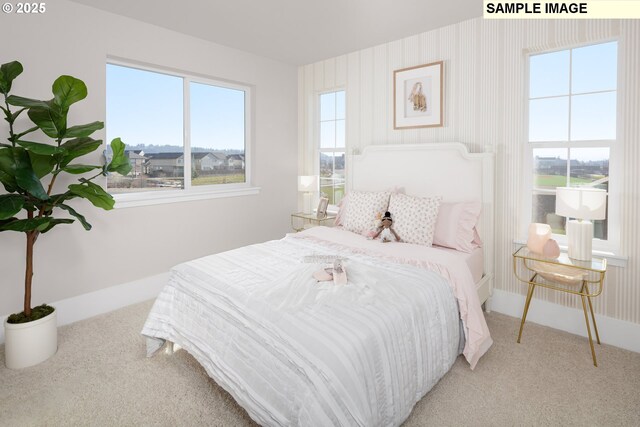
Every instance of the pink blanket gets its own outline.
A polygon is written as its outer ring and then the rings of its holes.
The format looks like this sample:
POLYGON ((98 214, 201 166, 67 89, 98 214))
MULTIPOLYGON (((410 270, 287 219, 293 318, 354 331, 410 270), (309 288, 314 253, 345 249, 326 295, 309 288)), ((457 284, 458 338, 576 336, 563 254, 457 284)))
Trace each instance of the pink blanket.
POLYGON ((383 243, 377 240, 369 240, 362 236, 342 229, 338 227, 313 227, 302 232, 288 235, 289 238, 306 239, 323 242, 329 245, 337 245, 354 252, 360 253, 398 263, 414 265, 437 273, 444 277, 450 285, 458 302, 461 317, 464 327, 466 340, 463 354, 473 370, 479 360, 493 343, 482 310, 472 276, 464 260, 450 253, 429 247, 413 244, 392 242, 388 243, 383 243))

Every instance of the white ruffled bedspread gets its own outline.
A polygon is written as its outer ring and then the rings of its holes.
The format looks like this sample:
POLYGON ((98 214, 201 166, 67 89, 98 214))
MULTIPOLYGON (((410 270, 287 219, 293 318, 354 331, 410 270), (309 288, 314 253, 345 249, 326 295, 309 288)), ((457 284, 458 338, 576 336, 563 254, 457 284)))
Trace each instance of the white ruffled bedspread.
MULTIPOLYGON (((368 241, 345 231, 323 227, 316 227, 280 240, 245 247, 187 262, 172 269, 169 282, 158 297, 143 328, 150 357, 167 340, 176 343, 192 354, 218 384, 227 390, 255 421, 263 425, 341 426, 379 426, 400 425, 409 415, 413 407, 451 367, 457 357, 460 336, 458 304, 466 324, 471 316, 482 315, 479 303, 473 308, 473 298, 460 290, 465 286, 455 264, 447 265, 447 260, 428 261, 413 257, 406 258, 402 248, 412 245, 368 241), (321 265, 306 262, 311 256, 344 256, 349 282, 345 287, 316 282, 311 275, 321 265)), ((481 339, 465 324, 467 360, 476 361, 492 342, 488 335, 481 339), (475 354, 468 348, 470 338, 478 344, 475 354)))

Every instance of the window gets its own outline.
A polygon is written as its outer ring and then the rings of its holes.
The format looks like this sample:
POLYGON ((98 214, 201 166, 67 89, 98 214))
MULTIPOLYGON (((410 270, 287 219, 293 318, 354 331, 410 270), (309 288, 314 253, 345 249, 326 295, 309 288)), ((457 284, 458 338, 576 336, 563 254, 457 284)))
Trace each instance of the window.
POLYGON ((532 166, 531 191, 531 221, 550 224, 554 234, 564 235, 566 218, 555 215, 555 192, 557 187, 570 186, 586 186, 605 189, 609 192, 607 214, 607 219, 594 222, 594 237, 600 241, 602 249, 611 238, 612 214, 616 209, 610 186, 610 169, 616 144, 617 56, 617 41, 529 56, 529 115, 528 154, 532 166))
POLYGON ((127 176, 112 175, 107 178, 107 187, 110 194, 137 193, 187 193, 191 190, 221 189, 247 183, 247 153, 246 146, 247 134, 248 88, 184 75, 175 75, 116 64, 107 64, 107 141, 119 136, 126 145, 126 152, 133 168, 127 176))
POLYGON ((323 197, 328 197, 330 205, 337 205, 344 196, 345 192, 345 98, 345 91, 334 91, 336 92, 322 93, 319 97, 320 110, 319 121, 319 162, 320 192, 323 197))

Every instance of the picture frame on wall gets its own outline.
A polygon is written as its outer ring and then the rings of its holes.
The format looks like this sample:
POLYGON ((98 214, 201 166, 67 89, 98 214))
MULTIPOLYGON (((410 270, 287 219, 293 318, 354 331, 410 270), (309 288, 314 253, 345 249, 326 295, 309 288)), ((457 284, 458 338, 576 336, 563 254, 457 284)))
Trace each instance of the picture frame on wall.
POLYGON ((394 71, 394 129, 401 129, 443 126, 443 60, 427 64, 401 69, 394 71))
POLYGON ((329 202, 328 198, 321 197, 323 198, 320 198, 319 203, 317 209, 317 217, 318 219, 322 219, 326 217, 327 215, 327 210, 329 202))

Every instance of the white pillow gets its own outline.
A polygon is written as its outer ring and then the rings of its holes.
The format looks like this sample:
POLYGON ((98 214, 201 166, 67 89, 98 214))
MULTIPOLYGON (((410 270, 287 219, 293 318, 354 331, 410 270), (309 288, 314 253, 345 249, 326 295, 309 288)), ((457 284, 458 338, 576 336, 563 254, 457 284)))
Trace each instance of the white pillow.
POLYGON ((431 246, 433 241, 434 231, 440 204, 442 197, 439 196, 426 198, 413 197, 401 194, 392 194, 390 200, 388 210, 391 214, 393 222, 392 226, 400 238, 403 242, 431 246))
POLYGON ((377 212, 385 212, 389 203, 390 192, 362 192, 354 191, 349 193, 343 223, 344 229, 360 234, 369 228, 377 212))

